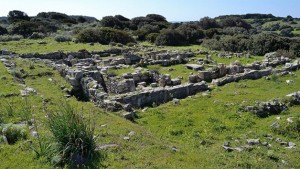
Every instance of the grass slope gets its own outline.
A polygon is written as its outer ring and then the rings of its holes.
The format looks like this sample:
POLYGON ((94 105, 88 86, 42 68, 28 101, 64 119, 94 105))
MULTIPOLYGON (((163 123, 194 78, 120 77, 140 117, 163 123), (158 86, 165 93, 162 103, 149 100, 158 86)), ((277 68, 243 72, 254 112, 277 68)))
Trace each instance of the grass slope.
MULTIPOLYGON (((299 137, 281 134, 271 129, 270 125, 278 120, 273 116, 261 119, 252 114, 240 112, 238 108, 242 105, 252 105, 257 101, 266 101, 278 97, 282 97, 289 93, 300 90, 300 71, 293 75, 289 75, 273 80, 260 79, 254 81, 250 80, 233 83, 221 87, 217 87, 206 95, 199 94, 186 99, 181 100, 179 105, 174 105, 170 102, 157 107, 149 108, 146 112, 138 111, 137 123, 133 123, 119 117, 119 113, 107 113, 88 102, 80 102, 73 98, 68 98, 69 102, 83 114, 86 119, 90 119, 96 126, 97 144, 101 145, 108 144, 117 144, 118 147, 105 150, 106 158, 102 161, 96 161, 97 169, 102 167, 109 168, 299 168, 299 149, 286 149, 274 141, 267 140, 265 135, 270 134, 275 138, 279 137, 283 140, 300 144, 299 137), (259 138, 263 141, 267 141, 272 145, 270 149, 261 145, 255 146, 252 151, 233 152, 229 153, 222 148, 223 142, 228 141, 234 146, 244 145, 248 138, 259 138), (131 130, 136 134, 128 140, 123 139, 131 130), (295 80, 293 84, 285 84, 287 79, 295 80), (270 150, 274 155, 276 160, 270 158, 270 150)), ((17 59, 16 64, 19 70, 23 69, 27 76, 24 80, 25 84, 37 90, 38 94, 28 98, 32 106, 32 112, 35 116, 38 124, 40 136, 51 139, 45 111, 44 112, 42 100, 48 100, 47 107, 48 111, 57 111, 62 102, 65 102, 65 92, 61 91, 61 86, 70 87, 64 79, 55 71, 40 62, 17 59), (34 63, 34 69, 28 68, 34 63)), ((0 168, 53 168, 42 158, 37 159, 26 140, 22 140, 13 145, 0 144, 0 168)), ((4 119, 4 123, 21 121, 17 110, 22 110, 24 100, 19 96, 12 96, 7 98, 1 97, 1 115, 4 119), (15 114, 8 116, 3 109, 6 102, 12 100, 15 104, 15 114)), ((0 93, 18 93, 21 88, 1 63, 0 66, 0 76, 7 76, 6 80, 1 82, 0 93)), ((299 117, 300 106, 295 106, 280 115, 282 127, 288 117, 299 117)), ((28 139, 33 141, 33 145, 37 144, 37 140, 28 135, 28 139)))

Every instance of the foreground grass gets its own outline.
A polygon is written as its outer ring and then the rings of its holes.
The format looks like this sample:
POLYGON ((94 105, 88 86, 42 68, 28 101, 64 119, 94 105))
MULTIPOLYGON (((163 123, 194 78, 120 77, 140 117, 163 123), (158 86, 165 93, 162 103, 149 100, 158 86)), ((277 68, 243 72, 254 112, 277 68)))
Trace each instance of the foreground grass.
MULTIPOLYGON (((95 160, 97 168, 151 168, 155 167, 162 168, 167 168, 171 166, 175 166, 184 165, 185 162, 179 161, 169 164, 168 161, 171 161, 178 155, 172 152, 172 148, 173 144, 162 140, 154 134, 136 124, 122 118, 117 114, 103 112, 103 110, 96 107, 91 103, 87 102, 79 102, 74 98, 69 98, 68 101, 71 105, 82 113, 87 120, 90 119, 95 125, 95 133, 98 145, 113 144, 117 144, 117 147, 104 151, 107 157, 102 161, 95 160), (136 133, 127 140, 123 139, 131 130, 136 133), (161 161, 152 159, 165 159, 161 161)), ((46 116, 48 112, 58 111, 62 101, 64 102, 66 93, 61 90, 61 86, 70 87, 59 74, 46 66, 42 63, 35 63, 35 69, 29 69, 29 61, 21 60, 16 60, 17 68, 24 70, 27 76, 24 80, 25 84, 37 90, 38 94, 30 96, 29 99, 32 106, 32 114, 34 114, 39 128, 39 134, 48 140, 52 138, 49 129, 46 116), (43 108, 43 101, 47 100, 46 106, 48 111, 46 113, 43 108), (51 72, 51 75, 44 72, 51 72)), ((13 145, 0 144, 2 148, 0 152, 0 168, 52 168, 48 162, 42 158, 36 158, 27 141, 21 140, 13 145), (13 155, 13 153, 21 151, 18 155, 13 155), (22 154, 28 154, 26 156, 22 154)), ((12 97, 0 100, 1 105, 5 105, 5 100, 12 100, 15 104, 15 110, 22 110, 22 98, 19 96, 12 96, 12 97)), ((12 122, 17 123, 22 120, 18 117, 17 111, 12 116, 2 115, 5 119, 4 123, 12 122)), ((38 143, 36 139, 31 137, 29 133, 28 139, 33 141, 33 146, 38 143)), ((0 74, 4 74, 10 76, 6 71, 1 71, 0 74)), ((11 81, 16 84, 19 82, 11 81)), ((0 91, 3 92, 1 88, 0 91)))

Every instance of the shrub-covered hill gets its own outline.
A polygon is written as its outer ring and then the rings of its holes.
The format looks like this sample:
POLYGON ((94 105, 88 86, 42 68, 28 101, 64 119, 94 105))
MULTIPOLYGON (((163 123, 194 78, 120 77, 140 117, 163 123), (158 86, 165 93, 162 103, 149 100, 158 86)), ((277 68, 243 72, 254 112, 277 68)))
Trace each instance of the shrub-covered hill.
POLYGON ((140 16, 129 19, 121 15, 111 16, 106 16, 98 21, 91 17, 79 16, 69 16, 65 14, 56 12, 41 12, 36 16, 30 17, 23 11, 14 10, 10 11, 6 19, 1 20, 0 29, 0 41, 4 41, 19 40, 23 38, 36 39, 42 39, 50 36, 59 42, 67 42, 98 43, 102 44, 117 43, 127 44, 134 42, 148 42, 153 43, 159 46, 178 46, 196 44, 200 44, 214 50, 222 50, 234 52, 250 52, 251 54, 260 55, 278 50, 285 50, 291 52, 294 56, 299 56, 299 38, 300 20, 291 16, 283 17, 276 17, 270 14, 225 15, 214 18, 204 17, 197 21, 176 23, 168 22, 164 16, 157 14, 149 14, 145 16, 140 16))

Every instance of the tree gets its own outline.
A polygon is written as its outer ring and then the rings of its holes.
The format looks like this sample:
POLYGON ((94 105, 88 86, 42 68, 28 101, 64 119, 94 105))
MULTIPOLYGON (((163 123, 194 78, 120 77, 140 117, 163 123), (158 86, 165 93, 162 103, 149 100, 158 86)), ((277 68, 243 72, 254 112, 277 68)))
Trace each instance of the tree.
POLYGON ((76 37, 79 42, 88 43, 94 42, 98 42, 102 44, 108 44, 112 42, 120 43, 125 44, 135 41, 133 39, 127 32, 120 30, 106 27, 106 28, 87 29, 85 29, 79 32, 76 37))
POLYGON ((236 17, 228 17, 226 18, 221 20, 221 23, 223 27, 241 27, 247 29, 247 30, 252 28, 250 24, 240 18, 236 17))
POLYGON ((76 24, 76 22, 77 24, 76 19, 72 18, 67 15, 63 13, 53 12, 41 12, 39 13, 38 13, 36 17, 39 18, 43 18, 48 19, 55 20, 62 23, 71 23, 76 24))
POLYGON ((201 19, 199 23, 201 27, 202 28, 206 30, 208 29, 215 28, 220 28, 220 25, 215 21, 217 20, 207 17, 205 17, 201 19))
POLYGON ((147 15, 146 16, 146 17, 151 19, 152 20, 156 21, 157 22, 167 22, 166 18, 164 16, 156 14, 149 14, 147 15))
POLYGON ((150 18, 146 17, 134 17, 136 18, 132 18, 131 22, 135 29, 136 29, 142 26, 148 24, 152 24, 150 23, 154 22, 154 20, 150 18))
POLYGON ((100 22, 103 27, 119 28, 122 28, 123 27, 121 21, 116 18, 112 16, 105 16, 105 18, 104 16, 100 22))
POLYGON ((87 22, 87 19, 85 17, 81 16, 80 15, 77 19, 77 22, 82 23, 87 22))
POLYGON ((179 26, 176 30, 180 33, 184 35, 188 43, 192 44, 200 42, 199 41, 199 39, 201 39, 205 37, 204 33, 200 28, 198 25, 194 24, 186 23, 187 24, 183 24, 179 26))
POLYGON ((146 24, 142 26, 141 25, 140 29, 137 30, 132 33, 138 37, 138 40, 142 40, 141 41, 145 40, 145 38, 148 34, 153 33, 159 33, 160 29, 159 26, 155 25, 146 24))
POLYGON ((26 20, 24 21, 29 21, 30 19, 30 17, 24 12, 17 10, 12 10, 14 11, 10 11, 8 14, 8 20, 11 24, 12 23, 19 21, 26 20))
POLYGON ((114 17, 120 21, 126 21, 124 22, 129 21, 131 20, 121 15, 115 15, 114 17))
POLYGON ((178 31, 169 29, 166 29, 162 31, 161 32, 157 37, 155 43, 156 45, 161 46, 159 45, 174 46, 178 46, 186 44, 186 40, 184 36, 185 35, 180 34, 178 31))

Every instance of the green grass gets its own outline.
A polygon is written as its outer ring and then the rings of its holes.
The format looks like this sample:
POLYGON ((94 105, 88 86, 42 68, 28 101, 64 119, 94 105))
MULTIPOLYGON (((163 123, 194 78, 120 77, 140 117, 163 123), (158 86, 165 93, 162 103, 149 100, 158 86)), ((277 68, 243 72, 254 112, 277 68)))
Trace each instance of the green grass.
POLYGON ((293 34, 298 35, 300 34, 300 30, 296 30, 292 31, 293 34))
POLYGON ((0 49, 4 49, 21 54, 26 53, 45 53, 59 51, 69 52, 72 51, 72 52, 77 51, 84 49, 88 50, 89 51, 97 51, 107 49, 110 47, 107 45, 103 45, 96 43, 93 45, 85 44, 81 43, 67 42, 57 42, 52 38, 44 38, 46 39, 37 40, 23 39, 19 41, 1 42, 0 43, 0 49), (42 41, 47 43, 45 44, 40 44, 38 43, 42 41))
MULTIPOLYGON (((249 58, 244 57, 236 58, 238 57, 226 58, 221 58, 215 55, 211 55, 212 59, 216 61, 216 62, 220 64, 222 63, 228 65, 231 63, 234 63, 235 61, 239 61, 240 63, 246 65, 244 64, 249 64, 254 62, 255 61, 260 61, 264 59, 264 57, 262 56, 252 56, 249 58)), ((196 58, 200 58, 205 59, 205 55, 200 55, 196 56, 196 58)))
MULTIPOLYGON (((239 106, 255 105, 255 101, 265 101, 300 90, 300 73, 298 70, 295 76, 289 75, 280 78, 276 81, 262 79, 242 81, 215 88, 204 97, 201 93, 186 99, 181 100, 179 105, 174 105, 170 102, 156 107, 150 108, 146 111, 137 111, 138 118, 135 124, 118 116, 123 112, 112 113, 106 113, 89 102, 79 102, 73 97, 67 99, 70 104, 81 112, 86 120, 96 124, 95 129, 96 143, 100 145, 107 144, 117 144, 118 147, 103 151, 107 155, 104 160, 96 162, 97 169, 101 166, 109 168, 299 168, 299 149, 292 150, 284 148, 274 141, 267 140, 263 135, 270 134, 275 138, 279 137, 285 141, 291 141, 300 146, 300 139, 287 135, 283 135, 272 130, 270 125, 276 121, 275 116, 261 119, 250 113, 240 112, 239 106), (233 147, 243 145, 248 138, 259 138, 263 141, 267 141, 273 145, 271 149, 261 146, 255 146, 252 151, 235 152, 227 153, 222 147, 225 140, 231 142, 233 147), (274 150, 274 156, 280 158, 278 162, 269 158, 268 150, 274 150), (135 135, 130 137, 129 141, 123 139, 130 131, 134 131, 135 135), (294 83, 286 84, 287 79, 294 80, 294 83), (288 164, 282 164, 281 160, 285 160, 288 164), (177 152, 173 151, 176 146, 177 152)), ((46 107, 48 112, 54 112, 59 110, 59 105, 66 100, 65 92, 60 89, 64 84, 67 88, 71 87, 57 72, 40 62, 36 62, 20 59, 16 59, 16 65, 19 70, 23 69, 28 76, 24 79, 25 84, 37 90, 38 94, 27 97, 32 106, 32 112, 35 116, 40 135, 49 140, 52 136, 47 121, 45 109, 42 100, 47 100, 46 107), (34 69, 30 69, 30 61, 34 65, 34 69)), ((13 145, 7 145, 0 143, 0 168, 54 168, 43 158, 37 158, 26 140, 21 140, 13 145)), ((18 93, 19 85, 6 70, 0 63, 0 76, 7 76, 7 81, 1 82, 0 92, 4 93, 6 90, 18 93), (7 86, 2 88, 7 82, 7 86)), ((183 68, 183 65, 176 65, 174 71, 169 71, 159 66, 148 66, 148 69, 159 69, 169 74, 174 78, 179 75, 188 74, 190 70, 183 68)), ((280 115, 282 123, 289 117, 299 117, 300 106, 295 106, 280 115)), ((17 110, 22 109, 22 98, 18 96, 11 96, 4 99, 0 98, 1 107, 7 100, 12 100, 17 110)), ((2 114, 6 123, 13 122, 18 122, 17 118, 2 114)), ((39 141, 29 135, 29 139, 36 145, 39 141)))
MULTIPOLYGON (((167 168, 171 166, 175 166, 184 165, 184 162, 178 161, 170 165, 165 161, 172 161, 177 155, 172 152, 171 148, 173 144, 159 139, 155 134, 148 131, 138 125, 124 119, 113 113, 104 113, 103 110, 96 107, 91 103, 87 102, 78 102, 74 97, 68 99, 71 105, 82 112, 85 119, 90 119, 96 124, 95 129, 95 136, 97 136, 97 144, 101 145, 106 144, 115 144, 119 145, 118 148, 113 148, 106 151, 107 157, 104 161, 97 162, 96 167, 105 166, 109 168, 151 168, 156 167, 163 168, 167 168), (131 137, 129 141, 123 140, 123 137, 128 135, 129 131, 135 131, 135 135, 131 137), (153 161, 153 159, 157 159, 159 158, 164 159, 164 161, 153 161), (101 127, 102 123, 106 125, 106 127, 101 127)), ((24 78, 25 84, 37 90, 38 94, 29 97, 32 107, 33 115, 34 113, 39 129, 39 134, 44 138, 50 139, 51 133, 48 125, 47 124, 46 112, 44 110, 42 100, 46 100, 49 102, 46 105, 47 111, 52 112, 58 111, 60 107, 58 107, 65 98, 65 94, 59 87, 64 84, 68 87, 65 80, 55 71, 47 67, 42 62, 35 63, 35 69, 29 69, 28 61, 20 59, 21 60, 16 60, 18 70, 23 68, 28 75, 25 80, 24 78), (51 72, 54 74, 41 76, 32 76, 44 72, 51 72), (50 77, 53 81, 48 81, 50 77)), ((18 164, 18 168, 51 168, 46 159, 42 158, 37 159, 31 148, 27 145, 26 141, 21 140, 13 145, 8 146, 0 143, 0 145, 6 151, 0 151, 1 161, 0 168, 5 168, 10 166, 15 169, 18 164), (18 156, 11 155, 15 152, 20 152, 18 156), (19 150, 20 145, 25 145, 20 149, 19 150), (26 156, 22 154, 30 154, 26 156)), ((14 101, 17 110, 23 107, 19 104, 22 100, 20 96, 14 96, 9 98, 14 101)), ((33 138, 29 137, 33 142, 34 146, 38 144, 38 140, 33 138)), ((4 123, 9 123, 13 119, 10 117, 6 117, 7 121, 4 123)), ((3 71, 0 74, 7 74, 7 72, 3 71)), ((0 103, 3 103, 4 99, 0 99, 0 103)))
MULTIPOLYGON (((201 168, 277 168, 280 162, 276 163, 271 160, 267 157, 267 149, 263 147, 256 147, 253 151, 240 153, 236 152, 230 153, 225 152, 221 147, 225 141, 229 141, 235 145, 239 146, 245 144, 246 139, 253 138, 259 138, 266 142, 264 135, 271 134, 284 140, 300 143, 299 139, 278 135, 272 131, 270 125, 276 121, 274 116, 264 119, 260 119, 254 115, 249 113, 239 113, 239 107, 243 105, 254 105, 256 101, 266 101, 278 97, 282 97, 292 92, 300 90, 299 86, 300 82, 300 72, 298 71, 296 77, 288 76, 280 78, 278 82, 262 79, 254 81, 250 80, 237 83, 232 83, 222 87, 217 87, 207 96, 203 96, 199 94, 191 98, 185 99, 180 101, 180 105, 174 106, 171 102, 155 108, 150 108, 144 112, 140 111, 138 114, 139 118, 138 123, 165 140, 178 143, 180 149, 186 153, 182 160, 188 162, 188 166, 197 166, 201 168), (292 79, 296 82, 287 86, 285 79, 292 79)), ((298 161, 299 159, 297 155, 298 151, 292 151, 280 146, 273 141, 271 143, 281 160, 289 161, 289 165, 296 168, 300 167, 298 161)), ((279 116, 284 120, 290 116, 295 117, 299 117, 300 106, 296 106, 279 116)))
POLYGON ((171 75, 171 78, 174 79, 180 77, 182 77, 182 83, 184 83, 188 82, 188 77, 190 74, 191 73, 196 74, 199 72, 192 70, 188 69, 184 67, 186 65, 184 64, 177 64, 179 65, 175 65, 164 67, 157 65, 151 65, 147 66, 147 69, 151 70, 155 70, 158 71, 163 74, 167 74, 171 75), (173 70, 171 71, 168 69, 172 68, 173 70))
POLYGON ((124 74, 127 73, 132 73, 137 69, 134 69, 134 68, 130 66, 131 67, 126 68, 114 69, 110 69, 109 68, 108 73, 113 73, 120 77, 124 74))

